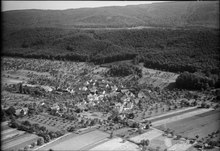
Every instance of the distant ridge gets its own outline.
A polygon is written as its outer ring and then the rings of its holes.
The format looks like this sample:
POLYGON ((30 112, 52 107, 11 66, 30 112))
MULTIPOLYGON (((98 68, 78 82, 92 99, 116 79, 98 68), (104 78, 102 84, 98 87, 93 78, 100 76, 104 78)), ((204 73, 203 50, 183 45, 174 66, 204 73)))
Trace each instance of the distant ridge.
POLYGON ((219 1, 182 1, 180 2, 170 2, 147 4, 138 5, 120 6, 93 8, 68 9, 66 10, 39 10, 35 9, 27 10, 19 10, 7 11, 3 12, 3 27, 9 29, 20 29, 27 28, 46 27, 50 27, 70 29, 77 27, 132 27, 137 26, 170 27, 204 27, 219 28, 219 1))

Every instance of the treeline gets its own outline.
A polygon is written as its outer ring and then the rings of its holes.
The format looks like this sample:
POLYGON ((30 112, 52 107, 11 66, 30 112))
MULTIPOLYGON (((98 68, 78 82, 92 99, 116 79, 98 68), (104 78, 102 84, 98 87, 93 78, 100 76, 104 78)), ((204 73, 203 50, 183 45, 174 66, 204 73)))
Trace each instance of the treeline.
POLYGON ((112 76, 127 76, 132 74, 137 75, 140 77, 142 77, 142 70, 137 67, 133 65, 127 64, 119 64, 117 65, 111 65, 110 70, 109 68, 108 74, 112 76))
POLYGON ((203 72, 210 71, 213 75, 219 72, 218 66, 220 58, 219 55, 219 31, 212 29, 166 29, 158 28, 130 30, 123 29, 117 30, 69 30, 49 28, 37 28, 35 29, 24 29, 20 31, 11 31, 7 33, 4 33, 3 42, 3 54, 7 56, 34 58, 40 58, 61 60, 82 61, 92 62, 98 64, 107 63, 124 60, 133 59, 134 63, 144 62, 145 67, 153 68, 167 71, 178 72, 185 72, 183 71, 194 72, 199 71, 203 72))
POLYGON ((184 89, 199 90, 204 90, 209 88, 218 87, 219 87, 219 76, 217 75, 212 75, 210 74, 207 76, 201 73, 193 73, 185 72, 181 74, 180 74, 176 80, 176 84, 178 88, 184 89))

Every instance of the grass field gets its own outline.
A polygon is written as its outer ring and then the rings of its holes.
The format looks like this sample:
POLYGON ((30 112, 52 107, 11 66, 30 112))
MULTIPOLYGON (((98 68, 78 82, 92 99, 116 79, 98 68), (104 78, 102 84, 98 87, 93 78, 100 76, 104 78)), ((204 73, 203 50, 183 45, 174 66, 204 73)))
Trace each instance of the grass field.
POLYGON ((139 149, 139 147, 137 145, 127 141, 123 142, 124 141, 120 138, 116 138, 112 139, 95 147, 89 150, 92 151, 138 151, 139 149))
POLYGON ((177 121, 181 121, 179 120, 190 118, 190 117, 198 115, 204 113, 214 110, 210 108, 211 109, 200 109, 193 111, 181 114, 181 115, 172 116, 165 119, 160 120, 153 122, 152 123, 153 126, 158 126, 162 125, 166 123, 167 125, 167 123, 171 123, 177 121))
POLYGON ((164 133, 162 132, 161 131, 156 129, 153 129, 149 131, 140 135, 130 138, 130 140, 134 141, 134 142, 139 143, 142 141, 140 140, 146 139, 151 140, 157 137, 162 135, 164 133))
MULTIPOLYGON (((175 131, 176 134, 179 134, 183 136, 183 137, 194 138, 195 138, 196 135, 199 135, 200 138, 206 137, 209 134, 215 131, 219 130, 220 116, 220 110, 215 110, 217 111, 209 111, 209 112, 193 116, 182 120, 176 121, 169 123, 166 124, 166 127, 171 129, 175 131)), ((158 129, 165 130, 165 128, 162 124, 162 126, 157 126, 158 129)))
POLYGON ((173 116, 180 115, 184 113, 185 113, 197 110, 197 107, 188 107, 190 108, 178 109, 180 110, 171 111, 161 115, 155 116, 149 118, 147 119, 152 121, 150 122, 153 122, 168 118, 173 116))
POLYGON ((191 147, 193 145, 184 143, 179 143, 177 144, 176 144, 172 146, 169 148, 168 147, 168 151, 185 151, 191 147))
POLYGON ((165 136, 161 136, 161 135, 155 138, 150 141, 149 147, 153 148, 157 148, 158 147, 162 150, 163 150, 171 146, 172 146, 177 143, 177 141, 166 137, 165 136))
POLYGON ((25 131, 19 131, 15 129, 9 129, 4 131, 3 131, 1 136, 1 140, 4 141, 17 136, 21 135, 25 133, 25 131), (6 131, 8 132, 5 132, 6 131))
POLYGON ((51 149, 56 150, 82 150, 83 148, 87 148, 88 146, 92 146, 92 145, 97 143, 108 138, 106 137, 109 137, 109 134, 96 130, 95 131, 89 132, 81 135, 77 135, 73 134, 73 136, 70 136, 70 135, 64 140, 60 141, 55 144, 46 146, 42 148, 38 149, 41 150, 47 150, 51 149))

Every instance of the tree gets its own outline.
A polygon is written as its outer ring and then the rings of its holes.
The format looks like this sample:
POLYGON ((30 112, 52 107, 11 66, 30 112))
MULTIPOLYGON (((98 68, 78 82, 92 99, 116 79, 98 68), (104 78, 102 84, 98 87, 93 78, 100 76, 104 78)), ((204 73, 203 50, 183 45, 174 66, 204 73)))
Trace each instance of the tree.
POLYGON ((25 121, 21 123, 27 126, 31 126, 31 123, 29 121, 25 120, 25 121))
POLYGON ((22 83, 20 83, 18 84, 19 92, 19 93, 23 93, 23 90, 22 83))
POLYGON ((24 115, 24 111, 23 109, 20 111, 20 115, 18 116, 23 117, 24 115))
POLYGON ((30 145, 33 147, 35 147, 35 142, 34 142, 30 145))
POLYGON ((28 148, 30 147, 26 146, 24 147, 24 151, 28 151, 28 148))
POLYGON ((109 138, 111 138, 109 139, 113 138, 113 130, 111 130, 109 138))
POLYGON ((145 140, 141 140, 141 142, 139 143, 142 147, 142 151, 146 151, 147 147, 149 144, 149 140, 147 139, 145 140))
POLYGON ((50 131, 49 134, 50 138, 52 139, 57 137, 57 134, 54 132, 50 131))
POLYGON ((9 126, 13 128, 18 128, 19 126, 19 124, 17 120, 13 119, 9 122, 9 126))
POLYGON ((15 115, 16 111, 14 107, 12 106, 10 106, 5 112, 9 115, 15 115))
POLYGON ((142 134, 142 130, 139 126, 138 131, 139 132, 137 133, 142 134))
POLYGON ((71 126, 67 128, 67 129, 68 132, 72 132, 76 129, 72 126, 71 126))
POLYGON ((44 138, 44 142, 46 143, 50 141, 50 138, 48 134, 44 134, 43 136, 44 138))
POLYGON ((42 126, 41 125, 40 130, 44 132, 45 130, 46 132, 46 127, 42 126))
POLYGON ((37 145, 39 146, 43 145, 44 141, 44 140, 41 136, 37 141, 37 145))

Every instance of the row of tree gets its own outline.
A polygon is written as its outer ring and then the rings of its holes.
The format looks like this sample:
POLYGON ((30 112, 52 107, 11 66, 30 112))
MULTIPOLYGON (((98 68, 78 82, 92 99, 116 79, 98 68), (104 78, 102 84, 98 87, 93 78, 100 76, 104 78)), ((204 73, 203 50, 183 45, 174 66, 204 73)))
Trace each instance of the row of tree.
POLYGON ((142 70, 139 68, 133 65, 129 64, 114 64, 116 65, 111 65, 110 70, 109 68, 108 74, 110 74, 112 76, 123 76, 121 77, 127 76, 132 74, 136 75, 140 77, 142 77, 142 70))
POLYGON ((49 131, 45 128, 47 127, 41 126, 40 125, 35 123, 33 124, 32 124, 28 121, 24 121, 20 122, 14 119, 12 119, 9 124, 9 126, 13 128, 17 128, 19 130, 25 131, 30 133, 34 133, 43 138, 45 143, 49 142, 50 140, 61 136, 65 134, 64 133, 63 131, 55 131, 57 132, 49 131))

